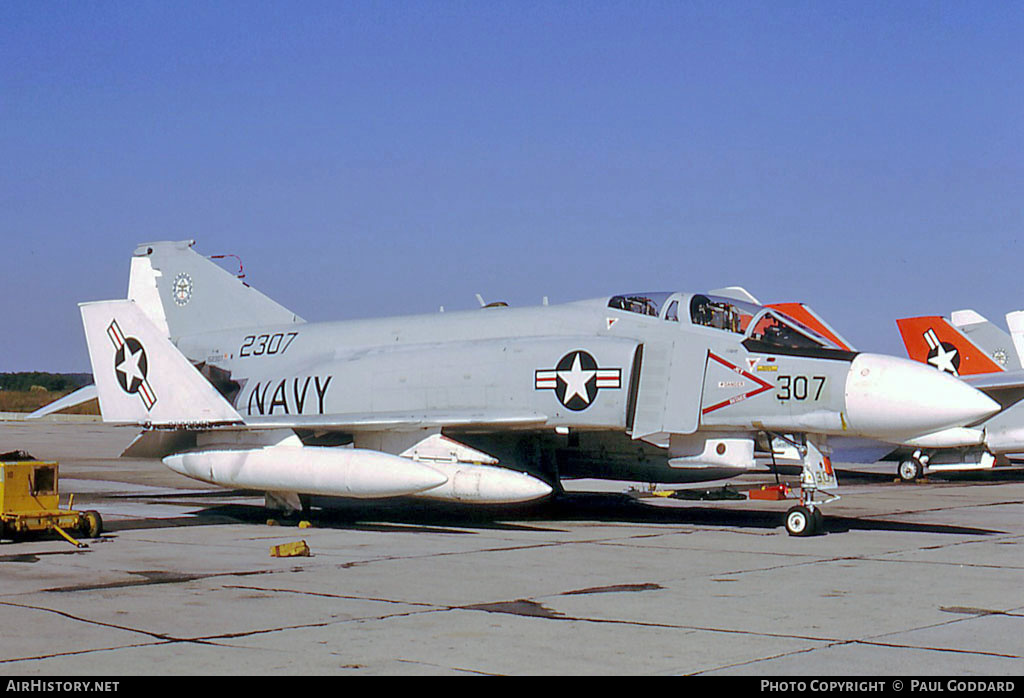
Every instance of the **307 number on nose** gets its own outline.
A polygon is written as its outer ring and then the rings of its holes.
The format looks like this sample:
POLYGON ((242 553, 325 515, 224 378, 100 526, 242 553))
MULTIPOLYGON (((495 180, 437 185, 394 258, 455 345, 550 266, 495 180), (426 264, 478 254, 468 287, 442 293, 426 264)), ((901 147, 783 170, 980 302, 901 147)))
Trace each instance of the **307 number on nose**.
POLYGON ((781 375, 777 378, 777 384, 776 398, 781 401, 796 400, 819 400, 826 381, 826 376, 799 376, 781 375))

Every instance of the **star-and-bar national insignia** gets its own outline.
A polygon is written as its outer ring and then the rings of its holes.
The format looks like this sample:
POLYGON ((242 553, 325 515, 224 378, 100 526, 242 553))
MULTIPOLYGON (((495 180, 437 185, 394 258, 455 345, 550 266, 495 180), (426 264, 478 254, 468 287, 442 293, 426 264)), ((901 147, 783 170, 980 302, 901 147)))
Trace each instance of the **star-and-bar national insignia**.
POLYGON ((116 377, 121 388, 128 394, 138 394, 147 411, 151 410, 157 399, 147 377, 148 373, 148 361, 145 350, 139 340, 133 337, 126 337, 114 319, 106 331, 116 350, 114 364, 116 377))
POLYGON ((929 347, 929 351, 926 361, 940 370, 959 377, 960 354, 956 346, 949 342, 939 340, 934 329, 930 328, 922 335, 929 347))
POLYGON ((535 390, 553 389, 562 405, 573 411, 581 411, 586 409, 593 403, 601 389, 621 389, 621 368, 600 368, 592 355, 583 350, 575 350, 563 356, 554 369, 535 370, 535 390))

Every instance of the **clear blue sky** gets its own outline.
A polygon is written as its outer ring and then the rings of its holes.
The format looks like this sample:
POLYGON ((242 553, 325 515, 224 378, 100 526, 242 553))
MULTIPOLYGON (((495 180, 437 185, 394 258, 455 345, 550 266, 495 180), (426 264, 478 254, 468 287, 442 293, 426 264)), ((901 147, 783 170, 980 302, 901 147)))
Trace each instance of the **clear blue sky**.
POLYGON ((138 241, 194 238, 201 253, 238 253, 253 285, 310 320, 337 319, 474 307, 474 293, 520 305, 650 289, 701 290, 740 283, 765 302, 806 300, 861 349, 901 353, 895 318, 972 307, 1002 324, 1003 313, 1023 307, 1021 230, 1024 226, 1024 6, 1007 2, 600 2, 393 2, 9 2, 0 3, 0 371, 90 369, 76 302, 125 296, 130 253, 138 241))

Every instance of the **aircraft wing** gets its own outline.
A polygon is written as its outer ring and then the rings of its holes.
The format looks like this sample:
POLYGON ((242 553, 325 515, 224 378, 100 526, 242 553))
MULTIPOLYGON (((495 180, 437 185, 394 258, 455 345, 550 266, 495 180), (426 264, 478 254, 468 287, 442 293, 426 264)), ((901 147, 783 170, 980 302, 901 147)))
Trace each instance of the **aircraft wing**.
POLYGON ((1008 371, 999 373, 985 374, 979 374, 967 376, 961 376, 962 380, 977 389, 987 393, 994 391, 1017 389, 1024 389, 1024 370, 1008 371))
POLYGON ((534 412, 475 410, 463 412, 453 411, 427 411, 417 412, 377 412, 361 414, 295 415, 257 416, 246 417, 246 425, 232 428, 251 429, 255 428, 270 429, 288 428, 346 432, 358 431, 411 430, 434 427, 482 427, 523 428, 544 426, 549 416, 534 412))
MULTIPOLYGON (((345 433, 383 431, 399 432, 448 427, 478 430, 500 427, 506 429, 527 429, 544 427, 549 419, 546 415, 530 412, 473 411, 461 412, 434 412, 425 411, 405 413, 370 413, 364 414, 292 416, 286 415, 251 417, 246 424, 230 424, 207 427, 205 431, 227 432, 240 431, 290 429, 345 433)), ((160 458, 195 446, 195 432, 157 428, 144 431, 121 453, 122 457, 146 458, 160 458)))

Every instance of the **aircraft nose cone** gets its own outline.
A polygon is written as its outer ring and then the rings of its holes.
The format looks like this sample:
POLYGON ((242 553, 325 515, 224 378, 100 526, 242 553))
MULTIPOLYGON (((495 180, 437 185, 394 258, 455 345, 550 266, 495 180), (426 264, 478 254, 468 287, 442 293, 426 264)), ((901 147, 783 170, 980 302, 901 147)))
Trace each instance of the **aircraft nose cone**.
POLYGON ((998 412, 1001 406, 984 394, 950 375, 911 360, 862 352, 852 361, 846 384, 847 419, 851 431, 863 436, 897 442, 950 427, 973 423, 998 412))

